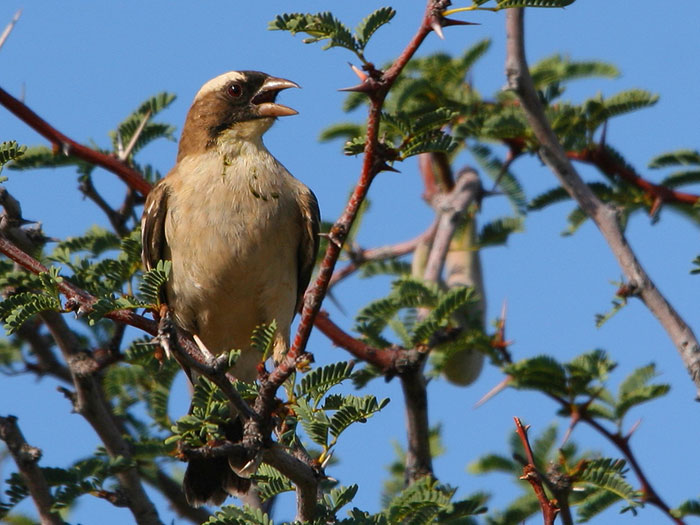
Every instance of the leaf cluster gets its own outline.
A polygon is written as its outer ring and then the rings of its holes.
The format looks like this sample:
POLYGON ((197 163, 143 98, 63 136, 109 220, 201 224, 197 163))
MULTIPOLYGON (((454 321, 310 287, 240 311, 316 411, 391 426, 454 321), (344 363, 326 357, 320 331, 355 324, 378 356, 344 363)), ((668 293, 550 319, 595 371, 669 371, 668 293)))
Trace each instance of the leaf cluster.
POLYGON ((655 365, 651 364, 637 369, 627 376, 620 384, 616 394, 611 393, 607 387, 609 373, 617 366, 603 350, 595 350, 579 356, 567 363, 562 364, 549 356, 539 356, 523 360, 504 367, 504 372, 510 376, 510 386, 517 389, 534 390, 548 395, 559 401, 561 405, 560 415, 570 416, 575 412, 579 414, 611 421, 621 430, 624 417, 633 407, 665 395, 670 389, 669 384, 654 384, 650 382, 657 376, 655 365))
POLYGON ((384 7, 374 11, 362 20, 353 33, 346 25, 329 12, 323 12, 314 14, 304 13, 293 13, 280 15, 268 25, 268 29, 289 31, 293 35, 301 32, 310 36, 302 41, 307 44, 322 41, 327 41, 323 49, 328 49, 334 47, 340 47, 350 50, 364 63, 368 63, 364 56, 364 51, 370 39, 379 28, 389 22, 397 14, 392 7, 384 7))

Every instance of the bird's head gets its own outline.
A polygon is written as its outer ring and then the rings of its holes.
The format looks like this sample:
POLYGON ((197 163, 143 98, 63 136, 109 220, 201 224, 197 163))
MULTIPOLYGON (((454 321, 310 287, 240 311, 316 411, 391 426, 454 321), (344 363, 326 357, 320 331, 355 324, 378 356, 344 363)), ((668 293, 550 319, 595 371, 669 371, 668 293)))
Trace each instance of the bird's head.
POLYGON ((272 124, 276 117, 295 115, 298 111, 275 102, 280 90, 300 86, 289 80, 270 76, 264 73, 255 71, 232 71, 218 76, 204 84, 195 97, 187 116, 180 143, 178 158, 190 153, 203 150, 213 146, 221 139, 241 139, 254 140, 259 139, 272 124))

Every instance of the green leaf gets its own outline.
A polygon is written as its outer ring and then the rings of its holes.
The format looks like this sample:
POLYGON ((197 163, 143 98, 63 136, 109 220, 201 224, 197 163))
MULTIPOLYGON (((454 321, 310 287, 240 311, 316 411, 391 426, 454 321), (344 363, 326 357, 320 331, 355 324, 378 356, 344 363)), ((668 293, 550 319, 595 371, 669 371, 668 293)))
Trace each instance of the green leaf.
POLYGON ((37 314, 46 311, 59 311, 62 309, 61 304, 57 296, 44 293, 25 292, 16 294, 9 297, 0 303, 0 316, 4 321, 4 327, 7 334, 10 335, 20 328, 25 322, 37 314))
POLYGON ((303 43, 312 43, 324 40, 328 40, 323 50, 333 47, 343 47, 357 53, 360 49, 360 45, 347 27, 329 12, 323 12, 315 14, 309 14, 295 13, 279 15, 269 24, 268 29, 273 30, 286 30, 293 34, 300 32, 308 34, 311 38, 303 39, 303 43))
POLYGON ((597 119, 601 122, 616 116, 654 105, 660 97, 645 90, 637 89, 631 89, 619 93, 603 101, 603 110, 597 119))
POLYGON ((506 243, 510 234, 524 231, 524 219, 521 217, 503 217, 495 220, 483 225, 479 234, 477 242, 479 247, 494 246, 502 245, 506 243))
POLYGON ((385 260, 369 261, 363 264, 360 271, 360 276, 364 278, 372 277, 378 275, 386 275, 403 276, 411 274, 411 264, 394 258, 385 260))
POLYGON ((633 372, 620 384, 618 392, 618 399, 615 409, 615 415, 620 421, 632 407, 652 400, 665 395, 670 391, 670 385, 666 384, 660 384, 652 385, 648 384, 650 380, 657 376, 656 369, 654 363, 638 369, 633 372))
POLYGON ((276 320, 273 319, 269 325, 261 324, 263 325, 256 326, 251 337, 251 346, 263 355, 262 361, 266 360, 272 354, 276 336, 277 336, 277 325, 276 320))
POLYGON ((686 516, 700 516, 700 500, 687 500, 681 504, 678 508, 671 510, 673 516, 678 518, 682 518, 686 516))
POLYGON ((491 179, 498 182, 498 186, 505 194, 509 200, 515 212, 520 215, 524 214, 527 209, 527 199, 523 189, 519 182, 509 170, 504 170, 504 165, 502 161, 492 154, 491 149, 485 145, 477 143, 469 148, 471 152, 477 161, 491 179))
POLYGON ((568 394, 565 368, 552 357, 544 355, 520 361, 511 365, 504 366, 504 371, 512 377, 511 386, 518 389, 536 390, 564 397, 568 394))
POLYGON ((386 511, 388 521, 393 524, 412 524, 433 523, 440 513, 450 509, 450 502, 455 490, 442 486, 428 475, 416 481, 397 496, 391 500, 386 511))
POLYGON ((308 402, 302 398, 298 398, 294 408, 305 431, 313 442, 321 446, 325 449, 328 447, 328 436, 330 425, 330 421, 324 410, 316 410, 310 406, 308 402))
POLYGON ((637 491, 625 480, 626 464, 625 460, 615 460, 608 458, 603 458, 590 461, 575 482, 577 485, 581 484, 594 487, 599 490, 607 492, 609 496, 596 498, 587 502, 588 504, 579 508, 579 513, 583 513, 582 519, 587 519, 600 512, 616 500, 624 499, 630 507, 638 506, 641 494, 637 491))
POLYGON ((448 153, 454 150, 458 145, 451 136, 439 130, 434 130, 411 138, 401 149, 400 154, 401 154, 400 161, 405 159, 422 153, 435 152, 448 153))
POLYGON ((475 474, 484 474, 494 472, 503 472, 509 474, 517 473, 519 476, 522 472, 522 466, 511 459, 497 454, 488 454, 481 457, 477 460, 469 464, 468 469, 469 472, 475 474))
POLYGON ((700 183, 700 170, 691 170, 687 171, 676 172, 664 178, 660 184, 664 186, 673 188, 689 184, 695 184, 700 183))
POLYGON ((430 338, 441 328, 445 327, 449 322, 452 315, 457 311, 468 305, 476 302, 476 297, 473 288, 469 287, 455 287, 448 290, 440 299, 438 303, 425 319, 419 322, 414 329, 413 338, 414 344, 425 342, 430 338))
POLYGON ((531 75, 536 88, 541 89, 557 84, 566 82, 577 79, 595 77, 601 77, 614 78, 619 76, 619 70, 613 65, 608 63, 597 61, 572 61, 567 57, 557 54, 539 61, 530 68, 531 75))
POLYGON ((375 396, 369 395, 360 397, 349 395, 344 398, 344 403, 339 410, 336 411, 330 419, 330 433, 336 438, 346 429, 351 425, 358 422, 365 423, 366 419, 386 406, 389 402, 388 398, 378 402, 375 396))
POLYGON ((21 157, 25 154, 27 147, 23 145, 18 145, 17 141, 5 141, 0 144, 0 173, 4 165, 21 157))
POLYGON ((254 509, 246 505, 242 508, 234 505, 230 505, 222 508, 202 525, 274 525, 274 523, 266 513, 259 509, 254 509))
POLYGON ((344 506, 351 502, 355 496, 358 490, 358 485, 354 484, 346 487, 340 487, 332 489, 329 493, 323 495, 324 502, 327 508, 334 514, 340 510, 344 506))
POLYGON ((700 154, 697 150, 681 149, 676 151, 662 154, 655 157, 650 161, 649 166, 650 168, 657 169, 665 167, 683 165, 700 165, 700 154))
POLYGON ((144 274, 142 280, 140 287, 140 292, 143 299, 153 305, 160 306, 161 296, 161 288, 167 283, 172 265, 171 261, 160 260, 155 267, 144 274))
POLYGON ((360 49, 364 49, 368 43, 371 37, 382 25, 386 24, 395 16, 396 12, 392 7, 381 7, 362 20, 355 30, 356 40, 360 49))
POLYGON ((120 237, 111 231, 93 224, 83 236, 74 237, 70 237, 58 243, 56 250, 67 250, 71 252, 88 252, 93 256, 97 256, 109 250, 115 250, 119 248, 121 243, 120 237))
POLYGON ((83 166, 88 166, 88 164, 75 157, 54 153, 52 149, 45 146, 33 146, 24 149, 22 157, 15 157, 15 161, 12 164, 8 165, 8 169, 17 170, 23 170, 48 167, 56 167, 72 165, 83 166))
POLYGON ((266 501, 282 493, 294 490, 294 486, 289 479, 284 476, 278 471, 269 465, 262 463, 258 468, 253 478, 259 491, 259 495, 262 501, 266 501))
POLYGON ((347 140, 351 140, 358 137, 364 136, 365 132, 365 128, 358 124, 345 122, 347 123, 340 123, 334 124, 324 129, 319 136, 319 140, 322 142, 340 138, 347 140))
POLYGON ((317 403, 332 387, 351 377, 354 362, 349 361, 347 362, 340 362, 317 368, 304 376, 296 389, 296 396, 301 398, 305 396, 317 403))

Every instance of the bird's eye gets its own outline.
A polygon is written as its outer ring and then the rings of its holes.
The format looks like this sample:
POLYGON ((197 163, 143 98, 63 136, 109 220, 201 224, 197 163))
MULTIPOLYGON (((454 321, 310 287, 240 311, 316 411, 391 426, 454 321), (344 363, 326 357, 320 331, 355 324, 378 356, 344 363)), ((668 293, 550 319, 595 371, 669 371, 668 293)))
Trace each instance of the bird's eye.
POLYGON ((243 90, 240 84, 234 83, 235 84, 230 84, 227 89, 228 94, 232 97, 234 98, 238 98, 243 94, 243 90))

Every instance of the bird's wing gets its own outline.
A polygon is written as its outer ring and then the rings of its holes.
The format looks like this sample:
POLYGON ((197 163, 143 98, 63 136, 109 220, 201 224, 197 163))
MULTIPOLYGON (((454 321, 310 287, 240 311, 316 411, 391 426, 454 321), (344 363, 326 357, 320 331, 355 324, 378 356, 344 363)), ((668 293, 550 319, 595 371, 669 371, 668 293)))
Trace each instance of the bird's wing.
POLYGON ((167 244, 164 227, 167 211, 167 204, 169 193, 169 189, 168 185, 164 183, 165 179, 162 179, 149 193, 145 205, 141 223, 142 237, 142 260, 146 270, 150 270, 155 267, 159 260, 166 258, 167 244))
POLYGON ((307 190, 306 192, 302 192, 299 197, 299 202, 302 221, 302 237, 298 252, 298 295, 296 307, 297 312, 302 304, 304 293, 309 283, 314 266, 319 245, 320 213, 317 199, 311 190, 307 190))

